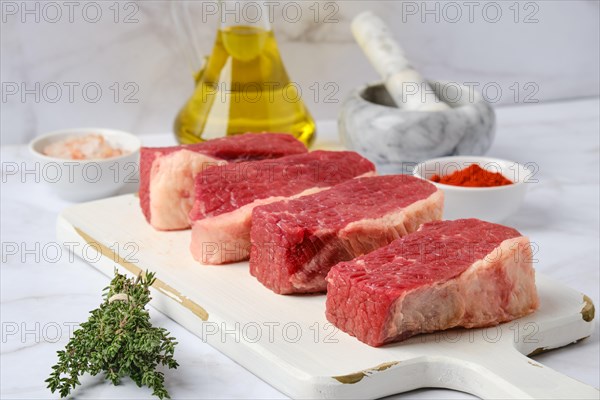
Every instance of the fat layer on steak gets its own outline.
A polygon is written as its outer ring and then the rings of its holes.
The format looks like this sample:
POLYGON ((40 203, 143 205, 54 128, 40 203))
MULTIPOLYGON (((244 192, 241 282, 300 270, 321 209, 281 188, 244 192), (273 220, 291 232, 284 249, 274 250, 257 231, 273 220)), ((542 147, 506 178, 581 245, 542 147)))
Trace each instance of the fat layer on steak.
POLYGON ((142 147, 140 157, 140 186, 139 195, 141 209, 148 222, 155 228, 161 230, 175 230, 186 229, 190 227, 188 215, 193 203, 194 177, 205 168, 233 161, 247 160, 270 159, 295 154, 307 153, 307 148, 290 134, 264 133, 259 135, 249 133, 204 142, 196 144, 158 148, 142 147))
POLYGON ((287 199, 297 198, 321 191, 337 184, 359 176, 374 175, 375 167, 371 162, 354 152, 313 151, 309 153, 284 157, 274 160, 252 161, 213 167, 206 170, 196 176, 194 203, 190 216, 192 223, 192 241, 190 247, 192 254, 196 260, 206 264, 219 264, 247 259, 249 255, 251 218, 252 211, 255 207, 287 199))
POLYGON ((375 250, 417 229, 423 223, 440 219, 442 215, 443 192, 427 181, 405 175, 392 175, 360 178, 345 182, 325 191, 295 199, 258 207, 253 210, 251 233, 252 251, 250 259, 250 273, 274 292, 282 294, 322 292, 326 290, 325 278, 331 267, 341 261, 346 261, 375 250))
POLYGON ((475 219, 425 223, 419 230, 367 255, 335 265, 327 275, 326 318, 337 327, 371 346, 380 346, 386 343, 403 340, 416 334, 458 327, 470 328, 491 326, 518 318, 533 312, 538 306, 534 271, 531 264, 530 242, 515 229, 475 219))

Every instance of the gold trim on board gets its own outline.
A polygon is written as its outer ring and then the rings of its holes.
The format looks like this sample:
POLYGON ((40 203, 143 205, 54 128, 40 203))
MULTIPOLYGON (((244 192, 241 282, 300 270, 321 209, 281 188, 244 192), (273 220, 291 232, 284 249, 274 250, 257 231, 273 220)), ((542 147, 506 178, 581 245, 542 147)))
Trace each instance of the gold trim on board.
MULTIPOLYGON (((185 296, 175 289, 159 279, 156 279, 152 286, 169 297, 188 309, 202 320, 207 321, 209 316, 208 312, 203 308, 185 296)), ((105 245, 94 239, 89 235, 78 228, 74 227, 76 233, 80 236, 91 246, 100 250, 102 255, 112 260, 136 276, 144 272, 141 268, 123 258, 105 245)))
POLYGON ((593 302, 590 297, 584 294, 583 297, 584 305, 581 311, 581 313, 583 320, 587 322, 591 322, 594 319, 595 315, 595 308, 593 302))
POLYGON ((375 367, 365 370, 350 374, 339 376, 333 376, 332 378, 343 384, 354 384, 359 382, 365 377, 371 375, 375 372, 380 372, 386 370, 391 367, 396 365, 400 362, 396 361, 392 361, 394 362, 389 362, 383 363, 375 367))

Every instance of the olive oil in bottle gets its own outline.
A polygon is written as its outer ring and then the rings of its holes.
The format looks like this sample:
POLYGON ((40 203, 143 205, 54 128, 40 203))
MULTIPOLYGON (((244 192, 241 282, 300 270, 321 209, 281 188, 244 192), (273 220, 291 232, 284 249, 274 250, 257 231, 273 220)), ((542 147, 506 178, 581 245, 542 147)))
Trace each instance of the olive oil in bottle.
POLYGON ((175 122, 175 132, 179 142, 188 144, 220 137, 250 132, 273 132, 290 133, 307 145, 311 145, 315 135, 315 124, 301 98, 297 85, 290 80, 281 59, 275 37, 269 26, 242 25, 220 27, 212 52, 204 67, 196 76, 196 87, 193 95, 180 111, 175 122))

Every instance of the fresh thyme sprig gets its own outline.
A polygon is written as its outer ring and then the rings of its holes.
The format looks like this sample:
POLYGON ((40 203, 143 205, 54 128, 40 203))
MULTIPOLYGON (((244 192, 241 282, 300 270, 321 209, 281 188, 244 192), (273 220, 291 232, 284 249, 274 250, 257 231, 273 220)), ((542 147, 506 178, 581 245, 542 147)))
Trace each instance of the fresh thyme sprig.
POLYGON ((117 385, 122 377, 128 376, 140 387, 144 384, 153 390, 153 394, 162 400, 170 397, 164 385, 164 374, 156 369, 159 364, 171 368, 177 368, 178 364, 173 358, 174 348, 177 343, 166 329, 153 327, 150 321, 150 316, 145 307, 151 299, 149 289, 155 279, 155 274, 148 272, 141 274, 134 280, 120 274, 115 270, 115 276, 108 287, 104 289, 104 300, 100 307, 92 311, 89 320, 81 324, 79 329, 75 331, 65 349, 57 352, 59 360, 46 382, 53 394, 57 389, 62 397, 66 397, 80 383, 79 377, 88 371, 92 376, 104 371, 106 379, 117 385))

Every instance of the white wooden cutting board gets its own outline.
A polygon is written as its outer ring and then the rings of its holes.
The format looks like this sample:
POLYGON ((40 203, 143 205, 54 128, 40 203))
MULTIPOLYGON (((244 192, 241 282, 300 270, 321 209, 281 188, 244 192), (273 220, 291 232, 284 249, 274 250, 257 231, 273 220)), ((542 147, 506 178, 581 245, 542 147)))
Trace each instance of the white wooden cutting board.
POLYGON ((594 306, 586 296, 540 274, 536 277, 542 307, 531 316, 492 328, 471 330, 454 330, 415 337, 407 341, 374 349, 328 324, 324 314, 326 296, 279 296, 265 288, 249 274, 247 263, 218 266, 200 265, 193 260, 188 251, 190 232, 156 232, 145 222, 134 194, 69 207, 59 216, 57 229, 60 242, 69 242, 75 253, 108 276, 112 276, 114 266, 135 275, 141 270, 156 271, 158 279, 151 304, 267 382, 293 398, 375 398, 424 387, 438 387, 459 390, 484 398, 544 399, 599 398, 598 390, 543 366, 524 355, 570 344, 591 335, 594 306))

